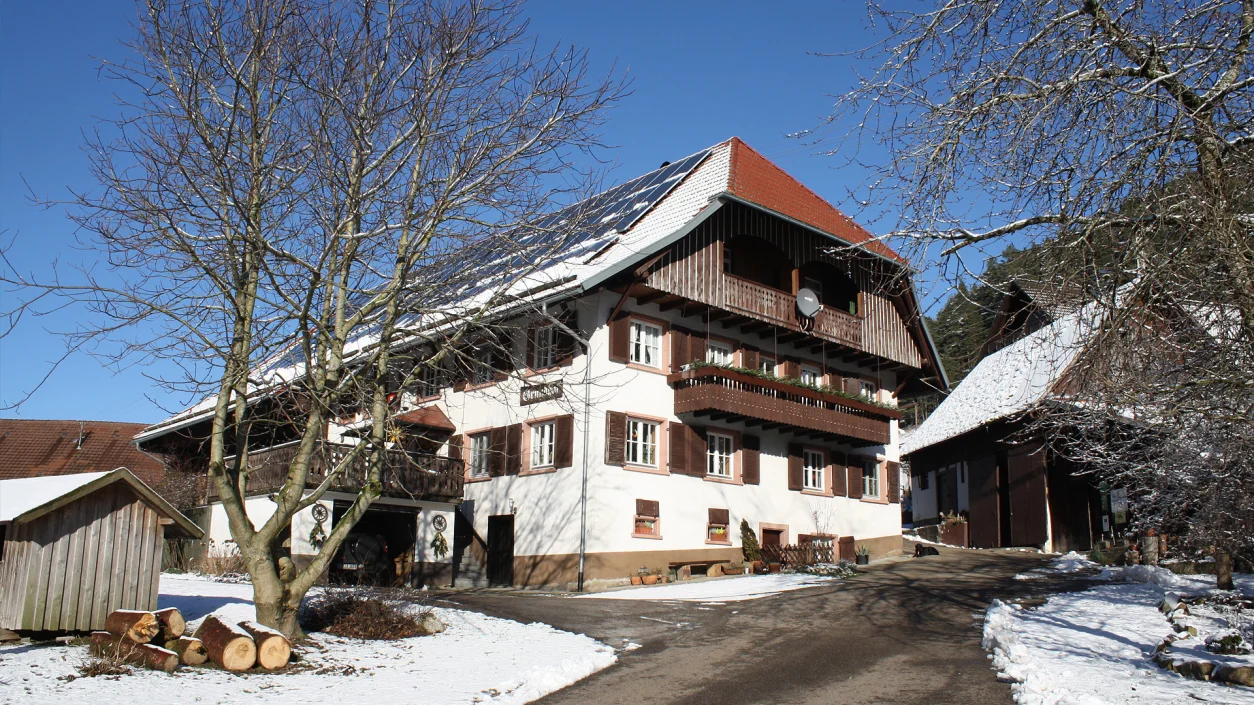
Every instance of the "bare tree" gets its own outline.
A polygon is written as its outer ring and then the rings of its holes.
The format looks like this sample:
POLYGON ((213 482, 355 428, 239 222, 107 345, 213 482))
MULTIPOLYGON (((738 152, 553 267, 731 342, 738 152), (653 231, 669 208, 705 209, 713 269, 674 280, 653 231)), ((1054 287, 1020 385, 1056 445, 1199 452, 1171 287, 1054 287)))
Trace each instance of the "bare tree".
POLYGON ((600 146, 597 127, 624 87, 615 79, 589 80, 586 55, 573 49, 540 50, 528 36, 519 1, 363 0, 148 0, 141 2, 132 57, 105 70, 128 85, 122 118, 88 145, 100 192, 75 196, 86 248, 102 262, 40 280, 5 272, 23 296, 10 318, 72 304, 85 310, 82 328, 69 336, 70 347, 92 346, 124 360, 172 359, 184 375, 165 384, 209 395, 204 405, 212 410, 208 474, 252 578, 258 621, 296 635, 299 606, 357 520, 380 494, 391 392, 424 367, 456 365, 468 342, 488 340, 492 313, 514 287, 559 253, 577 224, 540 220, 557 203, 590 186, 590 174, 573 169, 573 159, 600 146), (345 470, 365 457, 369 470, 354 503, 327 535, 317 558, 299 570, 284 562, 280 542, 294 514, 318 501, 345 470), (258 527, 245 512, 250 441, 264 439, 275 423, 288 424, 300 442, 270 517, 258 527), (355 406, 366 410, 364 437, 312 492, 306 491, 312 461, 334 415, 355 406), (414 341, 404 365, 392 351, 414 341))
POLYGON ((868 188, 869 198, 899 219, 890 232, 920 261, 935 260, 952 275, 967 271, 966 253, 990 245, 1037 243, 1047 279, 1096 302, 1102 326, 1066 393, 1068 402, 1040 410, 1039 419, 1061 439, 1059 446, 1138 489, 1140 518, 1148 526, 1168 527, 1198 546, 1215 547, 1222 563, 1230 551, 1249 551, 1254 519, 1251 419, 1254 415, 1254 251, 1251 184, 1254 132, 1254 2, 1243 0, 1026 0, 989 2, 941 0, 922 10, 870 5, 870 16, 884 39, 859 55, 875 68, 839 99, 823 136, 831 153, 875 159, 853 147, 874 140, 886 151, 868 188), (1139 428, 1137 433, 1115 432, 1111 421, 1139 428), (854 122, 843 141, 835 130, 854 122))

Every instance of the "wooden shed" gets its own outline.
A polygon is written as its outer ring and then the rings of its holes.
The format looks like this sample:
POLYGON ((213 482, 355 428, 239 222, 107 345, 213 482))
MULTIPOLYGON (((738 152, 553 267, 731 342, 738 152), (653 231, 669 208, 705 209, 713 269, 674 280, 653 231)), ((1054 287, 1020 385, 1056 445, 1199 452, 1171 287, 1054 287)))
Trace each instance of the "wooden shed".
POLYGON ((103 629, 107 615, 117 609, 154 610, 157 604, 162 552, 166 536, 200 538, 204 532, 124 467, 112 471, 0 481, 0 628, 39 631, 86 631, 103 629))

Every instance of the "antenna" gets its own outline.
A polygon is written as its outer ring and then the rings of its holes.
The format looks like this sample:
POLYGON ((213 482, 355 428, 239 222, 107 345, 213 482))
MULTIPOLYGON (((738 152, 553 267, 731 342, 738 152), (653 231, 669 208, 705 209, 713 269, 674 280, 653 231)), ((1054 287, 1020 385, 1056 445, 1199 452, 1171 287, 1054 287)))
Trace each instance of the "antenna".
POLYGON ((76 450, 81 450, 84 438, 84 422, 80 420, 79 424, 80 428, 76 445, 76 450))

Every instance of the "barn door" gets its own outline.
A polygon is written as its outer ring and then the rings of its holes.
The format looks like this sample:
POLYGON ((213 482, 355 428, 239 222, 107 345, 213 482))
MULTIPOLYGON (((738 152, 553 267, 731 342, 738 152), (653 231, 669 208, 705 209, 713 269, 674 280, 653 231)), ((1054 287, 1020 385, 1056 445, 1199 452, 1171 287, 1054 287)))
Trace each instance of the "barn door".
POLYGON ((488 556, 487 575, 490 586, 508 586, 513 584, 514 544, 514 515, 502 515, 489 517, 488 528, 488 556))
POLYGON ((1007 457, 1009 488, 1011 546, 1043 545, 1047 541, 1046 518, 1046 499, 1045 454, 1039 450, 1039 446, 1034 444, 1017 447, 1010 451, 1007 457))
POLYGON ((968 463, 969 513, 969 536, 972 547, 983 548, 994 548, 1000 546, 998 478, 995 456, 988 455, 976 459, 968 463))

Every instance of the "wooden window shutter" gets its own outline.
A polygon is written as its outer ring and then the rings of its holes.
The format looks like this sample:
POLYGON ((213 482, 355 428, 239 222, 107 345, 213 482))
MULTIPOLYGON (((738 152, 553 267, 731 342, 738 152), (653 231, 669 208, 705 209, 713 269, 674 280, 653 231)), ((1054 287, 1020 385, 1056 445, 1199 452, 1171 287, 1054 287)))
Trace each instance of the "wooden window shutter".
POLYGON ((755 348, 748 346, 743 346, 741 358, 742 362, 741 366, 748 369, 757 370, 760 360, 759 351, 755 348))
POLYGON ((573 466, 573 415, 565 415, 555 419, 554 468, 564 468, 573 466))
POLYGON ((540 326, 531 326, 526 329, 526 342, 525 365, 527 369, 535 369, 536 365, 535 346, 535 340, 540 326))
POLYGON ((670 330, 671 364, 672 371, 679 371, 686 364, 690 361, 689 354, 689 344, 690 336, 687 331, 672 326, 670 330))
POLYGON ((690 426, 688 436, 689 459, 688 468, 688 475, 696 477, 704 477, 707 473, 707 448, 708 444, 704 428, 690 426))
POLYGON ((518 475, 521 469, 522 459, 522 424, 512 424, 506 428, 506 452, 505 475, 518 475))
POLYGON ((656 518, 660 517, 660 506, 658 501, 654 500, 636 499, 636 512, 637 516, 656 518))
POLYGON ((510 352, 507 348, 502 348, 498 347, 493 350, 492 359, 493 378, 499 381, 507 379, 509 375, 513 370, 513 361, 510 352))
POLYGON ((462 460, 463 456, 463 436, 460 434, 455 434, 449 438, 448 445, 448 457, 452 459, 462 460))
POLYGON ((689 429, 684 424, 677 422, 669 422, 669 439, 668 447, 670 472, 674 474, 688 474, 688 460, 689 444, 687 436, 689 429))
POLYGON ((717 524, 726 525, 730 523, 729 516, 729 510, 725 508, 708 508, 708 522, 711 524, 717 524))
POLYGON ((609 465, 616 465, 621 466, 625 464, 626 414, 618 412, 606 412, 605 452, 605 463, 609 465))
POLYGON ((497 427, 491 429, 489 433, 489 476, 496 477, 503 475, 505 471, 505 467, 507 439, 507 427, 497 427))
POLYGON ((628 363, 630 354, 630 321, 627 315, 620 313, 618 317, 609 323, 609 359, 614 362, 628 363))
POLYGON ((887 462, 887 488, 888 494, 887 498, 890 503, 900 503, 901 496, 900 487, 900 474, 901 465, 897 462, 887 462))
POLYGON ((850 456, 848 459, 847 470, 848 496, 859 500, 862 496, 862 459, 858 456, 850 456))
POLYGON ((745 485, 760 485, 760 438, 756 435, 746 435, 741 436, 742 454, 742 480, 745 485))
MULTIPOLYGON (((555 362, 559 365, 567 365, 571 363, 579 347, 579 343, 572 335, 559 326, 554 335, 554 352, 555 362)), ((577 311, 568 308, 556 317, 564 326, 572 331, 578 331, 577 311)))
POLYGON ((845 454, 832 452, 830 463, 833 494, 836 496, 847 496, 847 480, 848 476, 846 468, 847 467, 845 454))
POLYGON ((849 394, 856 395, 860 394, 861 390, 861 383, 860 379, 853 377, 847 377, 843 379, 844 385, 844 391, 849 394))
POLYGON ((800 364, 797 360, 789 358, 784 358, 782 365, 782 377, 794 379, 799 379, 801 373, 800 364))
POLYGON ((788 451, 788 490, 799 491, 803 489, 803 447, 799 444, 789 444, 788 451))
POLYGON ((704 362, 706 359, 706 338, 704 334, 698 333, 693 333, 689 335, 688 348, 688 362, 704 362))

